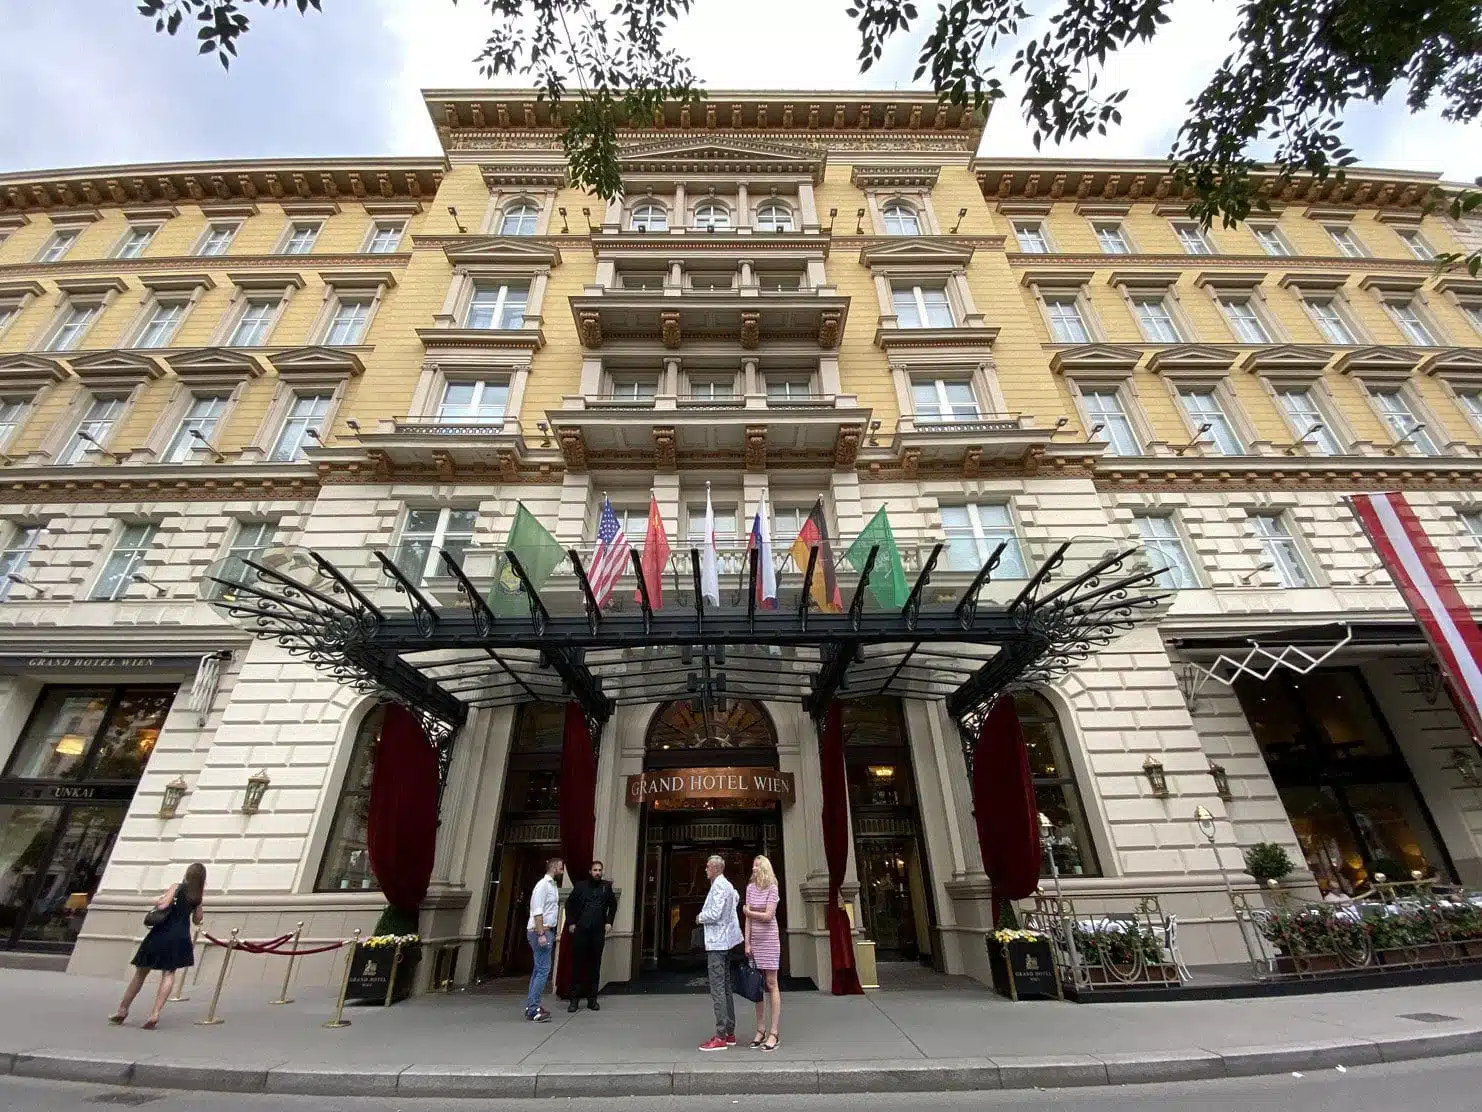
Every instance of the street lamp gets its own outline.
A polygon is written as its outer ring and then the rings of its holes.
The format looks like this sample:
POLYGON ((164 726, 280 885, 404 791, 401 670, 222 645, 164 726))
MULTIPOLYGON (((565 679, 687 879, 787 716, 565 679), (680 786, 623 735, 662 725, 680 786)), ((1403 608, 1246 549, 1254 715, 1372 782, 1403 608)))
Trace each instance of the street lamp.
POLYGON ((1073 914, 1068 921, 1065 916, 1058 865, 1054 852, 1053 839, 1055 827, 1047 815, 1039 811, 1038 818, 1043 848, 1048 858, 1056 905, 1056 916, 1066 931, 1067 948, 1071 966, 1072 980, 1074 984, 1079 984, 1079 962, 1074 936, 1075 922, 1073 914))
MULTIPOLYGON (((1201 804, 1195 808, 1194 817, 1199 831, 1208 843, 1214 855, 1217 869, 1221 876, 1230 905, 1247 950, 1251 953, 1244 920, 1240 917, 1229 875, 1223 866, 1216 840, 1216 828, 1213 814, 1201 804)), ((1255 957, 1251 952, 1253 966, 1255 965, 1255 957)))

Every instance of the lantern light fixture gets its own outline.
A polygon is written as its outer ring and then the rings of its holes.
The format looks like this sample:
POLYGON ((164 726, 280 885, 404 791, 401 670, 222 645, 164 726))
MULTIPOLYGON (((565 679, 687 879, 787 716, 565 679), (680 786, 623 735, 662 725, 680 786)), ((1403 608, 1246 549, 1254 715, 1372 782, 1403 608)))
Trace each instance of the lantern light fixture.
POLYGON ((1149 783, 1153 795, 1157 798, 1169 798, 1170 794, 1165 768, 1162 763, 1150 754, 1146 759, 1143 766, 1144 773, 1149 783))
POLYGON ((187 785, 182 777, 177 777, 165 785, 162 801, 158 814, 160 819, 171 819, 177 816, 179 806, 187 789, 187 785))
POLYGON ((1233 798, 1228 774, 1226 768, 1222 765, 1212 762, 1209 766, 1209 773, 1214 781, 1218 796, 1222 801, 1231 802, 1233 798))
POLYGON ((246 790, 241 810, 242 814, 256 814, 260 808, 267 789, 271 781, 264 769, 248 778, 246 790))

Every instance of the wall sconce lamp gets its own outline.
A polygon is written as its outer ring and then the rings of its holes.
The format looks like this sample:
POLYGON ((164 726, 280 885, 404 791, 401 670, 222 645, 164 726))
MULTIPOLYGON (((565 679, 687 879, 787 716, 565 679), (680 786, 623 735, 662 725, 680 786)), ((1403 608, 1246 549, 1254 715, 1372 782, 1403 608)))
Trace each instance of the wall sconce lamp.
POLYGON ((94 449, 117 463, 122 463, 123 457, 107 449, 91 434, 85 430, 79 429, 76 435, 80 439, 93 446, 94 449))
POLYGON ((1324 429, 1325 424, 1320 421, 1312 424, 1300 438, 1285 448, 1285 454, 1290 455, 1294 455, 1297 448, 1306 445, 1316 433, 1324 429))
POLYGON ((192 427, 189 431, 191 438, 198 442, 200 446, 210 453, 215 463, 223 463, 226 457, 210 443, 200 430, 192 427))
POLYGON ((1143 771, 1149 783, 1153 795, 1157 798, 1165 799, 1171 797, 1164 765, 1150 754, 1144 762, 1143 771))
POLYGON ((1209 766, 1209 773, 1214 781, 1217 793, 1221 800, 1230 803, 1233 799, 1228 773, 1224 766, 1211 762, 1209 766))
POLYGON ((361 425, 354 419, 346 419, 345 423, 348 428, 358 436, 361 431, 361 425))
POLYGON ((558 207, 558 213, 562 219, 563 223, 562 234, 569 234, 568 213, 566 207, 558 207))
POLYGON ((466 234, 467 230, 462 223, 455 206, 449 205, 447 211, 452 218, 459 233, 466 234))
POLYGON ((870 421, 868 443, 872 447, 878 446, 878 436, 882 423, 879 419, 870 421))
POLYGON ((187 789, 187 785, 183 778, 178 777, 166 785, 158 815, 162 819, 171 819, 177 816, 179 806, 187 789))
POLYGON ((34 593, 35 597, 45 597, 46 590, 16 573, 10 572, 5 574, 5 579, 11 583, 27 587, 34 593))
POLYGON ((857 215, 856 234, 863 234, 862 222, 866 211, 863 207, 857 210, 857 215))
POLYGON ((139 583, 147 586, 154 590, 156 597, 163 597, 166 593, 166 589, 152 581, 147 574, 140 572, 133 572, 130 577, 132 582, 139 583))
POLYGON ((1069 416, 1062 415, 1056 419, 1054 427, 1056 431, 1060 430, 1067 426, 1070 420, 1069 416))
POLYGON ((1248 585, 1258 575, 1273 568, 1272 562, 1268 561, 1262 563, 1244 575, 1240 577, 1242 583, 1248 585))
POLYGON ((1391 444, 1386 450, 1386 454, 1391 455, 1397 454, 1398 450, 1426 430, 1427 424, 1423 422, 1416 424, 1411 430, 1391 444))
POLYGON ((830 208, 828 213, 829 219, 829 225, 825 232, 830 234, 832 233, 834 225, 838 212, 837 206, 830 208))
POLYGON ((258 813, 266 791, 270 784, 270 779, 264 770, 248 778, 241 813, 250 815, 258 813))
POLYGON ((1105 422, 1098 422, 1091 427, 1088 432, 1086 438, 1086 442, 1089 443, 1097 438, 1098 435, 1105 429, 1105 422))
POLYGON ((1188 450, 1199 444, 1212 427, 1212 423, 1207 422, 1200 425, 1194 437, 1186 444, 1173 449, 1175 455, 1181 456, 1188 450))
POLYGON ((541 447, 550 447, 551 443, 550 430, 547 422, 541 421, 537 423, 537 428, 542 436, 541 447))
POLYGON ((957 221, 952 228, 949 234, 957 234, 961 224, 969 210, 965 207, 959 209, 957 216, 957 221))
POLYGON ((583 207, 581 210, 590 233, 596 230, 591 222, 591 211, 589 207, 583 207))
POLYGON ((315 443, 321 446, 325 446, 325 442, 319 430, 313 426, 305 427, 305 435, 315 441, 315 443))

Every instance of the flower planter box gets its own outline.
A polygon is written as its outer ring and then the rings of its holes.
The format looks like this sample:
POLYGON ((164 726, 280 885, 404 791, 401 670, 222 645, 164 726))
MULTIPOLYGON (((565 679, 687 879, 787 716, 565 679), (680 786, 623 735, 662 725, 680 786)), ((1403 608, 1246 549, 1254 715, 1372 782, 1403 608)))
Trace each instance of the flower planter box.
POLYGON ((1462 951, 1462 956, 1469 958, 1482 958, 1482 939, 1468 939, 1458 943, 1462 951))
POLYGON ((1332 972, 1353 967, 1348 965, 1336 954, 1320 953, 1305 956, 1299 959, 1286 955, 1278 955, 1276 959, 1277 972, 1285 974, 1314 973, 1332 972))
POLYGON ((358 945, 352 959, 346 999, 372 1004, 388 1005, 406 999, 411 994, 421 956, 421 944, 414 943, 397 946, 376 946, 358 945))
POLYGON ((1375 952, 1379 963, 1387 966, 1447 962, 1463 956, 1463 944, 1426 943, 1414 947, 1380 950, 1375 952))
POLYGON ((994 987, 999 994, 1016 1001, 1023 999, 1063 999, 1063 994, 1051 947, 1048 940, 999 943, 990 936, 987 942, 994 987))

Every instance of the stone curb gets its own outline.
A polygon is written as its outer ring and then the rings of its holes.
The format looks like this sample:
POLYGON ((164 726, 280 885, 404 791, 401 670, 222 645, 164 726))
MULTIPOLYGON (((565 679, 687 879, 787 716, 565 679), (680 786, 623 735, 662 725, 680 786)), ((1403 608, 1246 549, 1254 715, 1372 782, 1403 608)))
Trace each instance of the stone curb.
POLYGON ((50 1080, 169 1089, 331 1096, 480 1097, 620 1097, 674 1095, 812 1094, 822 1092, 926 1092, 1075 1087, 1177 1082, 1356 1066, 1482 1052, 1482 1028, 1372 1039, 1336 1040, 1286 1045, 1023 1057, 825 1062, 781 1061, 762 1066, 755 1059, 529 1067, 421 1066, 367 1069, 306 1062, 263 1062, 233 1066, 210 1061, 94 1055, 52 1048, 0 1049, 0 1074, 50 1080))

